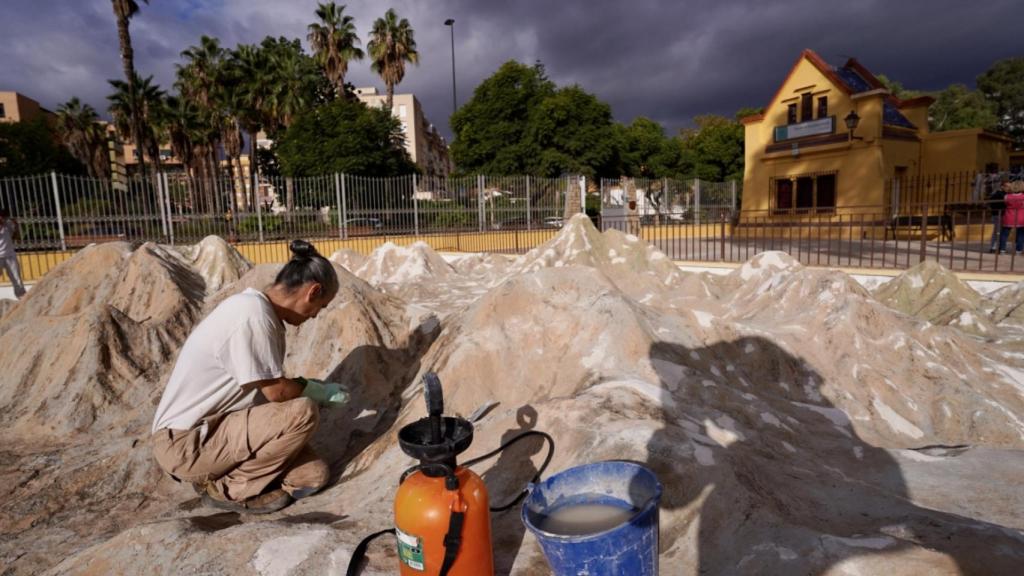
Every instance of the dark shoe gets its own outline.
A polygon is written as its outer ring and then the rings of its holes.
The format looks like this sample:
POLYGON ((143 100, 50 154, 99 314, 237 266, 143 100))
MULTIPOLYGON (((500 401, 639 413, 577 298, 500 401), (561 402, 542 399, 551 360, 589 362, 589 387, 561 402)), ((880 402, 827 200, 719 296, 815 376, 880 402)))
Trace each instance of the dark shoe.
POLYGON ((229 511, 248 514, 266 514, 278 511, 293 503, 294 499, 284 490, 276 489, 247 499, 239 502, 224 500, 209 488, 202 496, 202 503, 207 506, 229 511))

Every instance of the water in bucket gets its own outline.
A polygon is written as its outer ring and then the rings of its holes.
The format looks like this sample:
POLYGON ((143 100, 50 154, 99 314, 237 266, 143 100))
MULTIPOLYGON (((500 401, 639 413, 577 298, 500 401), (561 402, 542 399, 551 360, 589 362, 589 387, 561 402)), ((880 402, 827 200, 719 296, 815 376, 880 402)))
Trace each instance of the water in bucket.
POLYGON ((584 495, 582 503, 561 506, 544 515, 539 515, 535 522, 538 528, 545 532, 562 535, 577 535, 594 534, 608 530, 626 522, 636 513, 637 509, 623 502, 616 504, 600 503, 600 495, 584 495))
POLYGON ((522 521, 537 539, 555 576, 658 576, 658 506, 662 488, 653 472, 639 464, 621 461, 606 461, 570 468, 532 486, 530 494, 523 502, 522 521))

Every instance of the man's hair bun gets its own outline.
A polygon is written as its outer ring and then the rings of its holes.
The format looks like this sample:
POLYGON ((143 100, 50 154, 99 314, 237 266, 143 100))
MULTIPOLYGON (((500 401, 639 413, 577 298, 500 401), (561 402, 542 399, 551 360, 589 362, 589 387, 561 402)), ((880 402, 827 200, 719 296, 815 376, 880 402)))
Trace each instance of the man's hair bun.
POLYGON ((294 258, 305 259, 309 259, 319 255, 315 247, 307 241, 299 239, 295 239, 290 244, 290 250, 292 253, 294 258))

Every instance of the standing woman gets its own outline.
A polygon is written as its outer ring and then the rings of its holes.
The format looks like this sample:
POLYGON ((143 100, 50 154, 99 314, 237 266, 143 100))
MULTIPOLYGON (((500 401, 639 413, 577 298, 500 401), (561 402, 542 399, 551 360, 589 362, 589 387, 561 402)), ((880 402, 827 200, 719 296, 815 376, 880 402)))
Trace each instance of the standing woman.
POLYGON ((275 511, 322 488, 329 478, 329 469, 308 444, 318 425, 318 405, 333 406, 345 402, 347 395, 338 384, 285 377, 283 367, 285 352, 285 324, 298 325, 316 316, 336 295, 340 286, 333 266, 305 240, 291 242, 292 257, 278 274, 273 285, 263 291, 250 288, 223 301, 197 325, 184 344, 158 406, 152 427, 154 454, 159 465, 176 480, 193 483, 207 505, 237 512, 266 513, 275 511))
POLYGON ((1016 252, 1024 252, 1024 190, 1013 190, 1013 185, 1008 181, 1002 183, 1002 188, 1005 195, 1005 201, 1006 207, 1003 214, 999 243, 999 251, 1004 253, 1011 229, 1014 230, 1016 252))
POLYGON ((17 222, 10 216, 7 208, 0 208, 0 268, 4 269, 12 284, 15 297, 19 299, 26 293, 20 274, 20 268, 15 250, 14 241, 20 239, 20 234, 17 222))

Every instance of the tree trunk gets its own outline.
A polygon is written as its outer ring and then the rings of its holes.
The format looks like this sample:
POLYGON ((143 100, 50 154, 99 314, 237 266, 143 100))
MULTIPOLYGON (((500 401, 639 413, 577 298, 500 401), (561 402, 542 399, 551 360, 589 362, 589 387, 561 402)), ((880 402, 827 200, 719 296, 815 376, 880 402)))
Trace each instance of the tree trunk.
POLYGON ((236 194, 236 196, 240 201, 238 206, 240 211, 244 212, 248 210, 250 205, 249 205, 246 181, 246 176, 241 161, 241 153, 234 158, 237 170, 236 174, 238 178, 232 178, 233 189, 236 181, 237 181, 240 194, 236 194))
POLYGON ((292 221, 292 213, 294 209, 294 184, 292 176, 288 176, 286 179, 286 222, 291 223, 292 221))
POLYGON ((387 82, 387 92, 386 107, 389 114, 391 114, 393 109, 394 84, 387 82))
POLYGON ((129 18, 125 15, 119 14, 116 5, 116 0, 112 0, 117 21, 121 55, 123 68, 129 89, 131 122, 133 133, 134 146, 138 153, 140 174, 145 175, 145 163, 143 151, 142 124, 137 107, 135 76, 133 61, 133 50, 129 30, 129 18))
POLYGON ((250 139, 249 177, 250 186, 249 191, 251 198, 251 205, 261 201, 258 194, 258 184, 256 160, 256 149, 257 133, 253 131, 249 131, 250 139))

